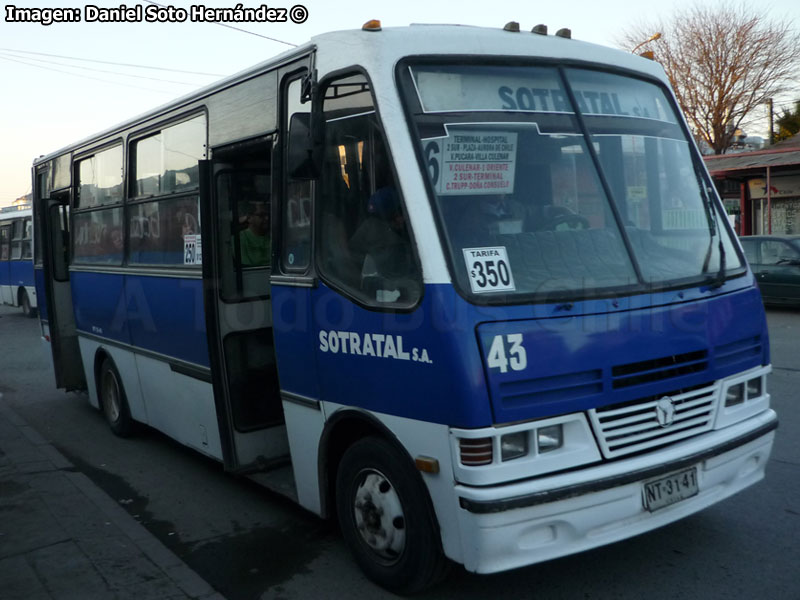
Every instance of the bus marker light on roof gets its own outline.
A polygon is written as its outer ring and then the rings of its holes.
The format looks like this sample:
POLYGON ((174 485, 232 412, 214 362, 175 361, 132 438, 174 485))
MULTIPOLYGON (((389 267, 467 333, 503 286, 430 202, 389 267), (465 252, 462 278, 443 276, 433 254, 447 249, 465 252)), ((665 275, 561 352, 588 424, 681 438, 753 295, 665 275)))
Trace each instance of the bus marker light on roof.
POLYGON ((381 21, 377 19, 373 19, 368 21, 362 26, 362 30, 367 31, 382 31, 381 21))
POLYGON ((555 35, 562 38, 571 39, 571 30, 568 28, 562 28, 557 31, 555 35))
POLYGON ((530 31, 534 33, 542 35, 547 35, 548 31, 548 29, 547 25, 543 24, 538 24, 530 31))
POLYGON ((503 28, 504 31, 516 32, 520 32, 520 27, 518 22, 512 21, 506 24, 503 28))

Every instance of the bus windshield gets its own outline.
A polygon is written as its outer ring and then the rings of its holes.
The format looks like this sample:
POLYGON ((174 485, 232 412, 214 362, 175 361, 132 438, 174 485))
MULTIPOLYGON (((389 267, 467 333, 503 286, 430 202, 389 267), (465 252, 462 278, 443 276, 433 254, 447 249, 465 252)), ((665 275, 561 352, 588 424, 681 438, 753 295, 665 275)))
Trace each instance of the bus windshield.
POLYGON ((483 295, 486 300, 517 302, 527 299, 577 299, 620 292, 678 287, 705 280, 723 282, 726 273, 743 266, 693 158, 689 142, 665 90, 651 82, 596 70, 531 66, 411 65, 405 75, 406 97, 451 262, 455 283, 466 295, 483 295))

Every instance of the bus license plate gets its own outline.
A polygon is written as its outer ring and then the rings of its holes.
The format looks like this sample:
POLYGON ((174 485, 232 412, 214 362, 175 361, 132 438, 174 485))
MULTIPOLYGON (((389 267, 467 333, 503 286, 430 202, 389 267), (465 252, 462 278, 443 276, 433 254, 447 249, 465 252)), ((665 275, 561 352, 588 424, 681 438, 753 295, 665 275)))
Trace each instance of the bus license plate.
POLYGON ((693 496, 699 493, 697 481, 697 467, 693 467, 644 484, 644 505, 648 511, 652 512, 693 496))

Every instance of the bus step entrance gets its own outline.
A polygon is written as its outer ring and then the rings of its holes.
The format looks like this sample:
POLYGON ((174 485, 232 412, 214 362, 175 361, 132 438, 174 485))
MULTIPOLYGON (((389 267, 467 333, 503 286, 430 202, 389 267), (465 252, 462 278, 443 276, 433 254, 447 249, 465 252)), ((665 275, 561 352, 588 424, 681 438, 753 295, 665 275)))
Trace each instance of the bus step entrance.
POLYGON ((268 471, 263 471, 247 474, 248 478, 270 490, 297 502, 298 498, 292 466, 290 463, 285 465, 268 471))

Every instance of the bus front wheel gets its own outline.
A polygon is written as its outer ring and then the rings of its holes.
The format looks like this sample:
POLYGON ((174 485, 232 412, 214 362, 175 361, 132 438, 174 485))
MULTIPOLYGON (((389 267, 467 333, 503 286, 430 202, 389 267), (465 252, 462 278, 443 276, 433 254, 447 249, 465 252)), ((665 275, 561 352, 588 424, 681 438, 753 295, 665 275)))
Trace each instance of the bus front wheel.
POLYGON ((366 575, 376 583, 396 593, 407 594, 419 591, 434 584, 446 575, 449 563, 442 551, 437 527, 426 489, 418 472, 411 468, 408 457, 395 446, 380 438, 368 437, 357 442, 347 450, 342 458, 336 477, 336 502, 339 521, 345 542, 366 575))
POLYGON ((102 363, 99 380, 99 392, 101 407, 106 420, 114 434, 120 437, 128 437, 133 433, 134 423, 131 417, 121 379, 115 366, 110 358, 106 358, 102 363))

